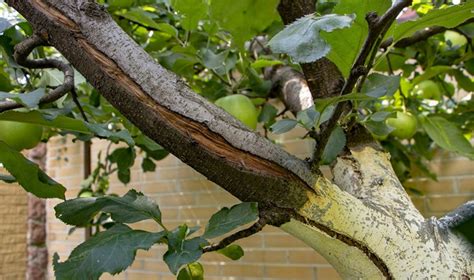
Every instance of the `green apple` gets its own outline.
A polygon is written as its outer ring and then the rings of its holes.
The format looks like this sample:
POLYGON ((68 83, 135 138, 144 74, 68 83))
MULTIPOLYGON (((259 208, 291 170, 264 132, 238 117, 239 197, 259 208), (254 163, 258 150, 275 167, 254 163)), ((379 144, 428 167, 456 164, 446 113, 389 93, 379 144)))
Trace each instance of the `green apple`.
POLYGON ((4 142, 11 147, 19 151, 26 149, 30 149, 36 146, 40 142, 42 135, 43 131, 42 127, 38 125, 18 122, 0 120, 0 141, 4 142))
POLYGON ((461 47, 467 44, 467 39, 462 35, 454 31, 449 30, 444 33, 445 42, 446 41, 450 41, 452 47, 461 47))
POLYGON ((256 108, 252 102, 249 98, 243 95, 239 94, 236 94, 228 96, 216 100, 215 104, 223 109, 232 115, 253 130, 256 129, 258 118, 258 112, 256 108))
POLYGON ((387 125, 394 128, 394 129, 390 134, 401 139, 407 139, 412 138, 416 131, 417 127, 417 121, 415 117, 409 113, 397 112, 395 117, 389 118, 386 121, 387 125))
POLYGON ((442 95, 441 91, 439 87, 434 81, 429 80, 425 80, 421 82, 414 86, 413 90, 413 94, 421 98, 426 99, 441 100, 442 96, 442 95))

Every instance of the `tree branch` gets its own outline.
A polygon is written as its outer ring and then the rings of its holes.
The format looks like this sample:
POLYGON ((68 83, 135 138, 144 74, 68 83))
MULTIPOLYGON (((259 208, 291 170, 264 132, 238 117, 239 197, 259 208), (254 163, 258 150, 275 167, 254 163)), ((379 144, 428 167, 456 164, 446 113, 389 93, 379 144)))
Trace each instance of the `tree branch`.
MULTIPOLYGON (((360 77, 366 75, 370 69, 367 69, 365 65, 367 59, 371 52, 374 48, 379 40, 379 38, 382 38, 399 13, 407 6, 411 4, 412 0, 398 0, 381 18, 374 13, 368 13, 366 17, 369 27, 368 35, 361 50, 358 55, 351 69, 350 74, 339 95, 345 95, 351 93, 360 77)), ((332 116, 326 124, 321 128, 321 132, 317 139, 317 148, 315 151, 313 158, 313 170, 318 169, 322 154, 332 132, 342 115, 351 108, 350 102, 340 102, 337 105, 332 116)))
POLYGON ((250 227, 246 229, 237 232, 225 238, 218 243, 204 247, 203 250, 204 253, 209 252, 216 251, 224 248, 236 241, 250 236, 255 234, 261 231, 267 223, 266 219, 262 216, 259 220, 250 227))
MULTIPOLYGON (((430 37, 443 32, 447 30, 454 30, 464 25, 474 22, 474 18, 470 18, 470 19, 454 28, 447 28, 440 26, 433 26, 417 32, 410 37, 405 38, 395 43, 394 47, 400 48, 404 48, 410 46, 419 42, 427 40, 430 37)), ((392 38, 383 42, 380 47, 383 49, 386 49, 392 45, 393 40, 392 38)))
MULTIPOLYGON (((23 67, 35 69, 56 68, 64 73, 64 83, 51 91, 40 99, 39 104, 43 104, 50 103, 57 100, 69 92, 74 88, 74 71, 71 66, 59 60, 51 59, 45 59, 31 60, 27 58, 32 51, 37 47, 47 45, 47 44, 38 34, 34 34, 15 46, 14 58, 17 63, 23 67)), ((22 104, 12 101, 6 101, 4 102, 0 102, 0 113, 5 111, 23 107, 22 104)))
POLYGON ((308 200, 308 195, 316 192, 313 185, 317 177, 311 173, 306 163, 289 154, 268 140, 249 130, 234 118, 192 91, 179 77, 160 66, 116 24, 113 20, 98 4, 84 0, 38 0, 22 1, 8 0, 7 3, 21 13, 32 25, 36 30, 45 31, 38 34, 65 56, 110 103, 147 135, 183 161, 243 201, 274 202, 277 207, 293 208, 298 209, 308 200))
POLYGON ((298 71, 288 66, 275 66, 267 69, 264 77, 272 82, 272 92, 277 92, 280 98, 284 103, 286 108, 296 116, 298 112, 306 109, 314 105, 314 101, 307 83, 303 75, 298 71))
MULTIPOLYGON (((344 79, 336 65, 326 58, 322 58, 312 63, 307 63, 301 64, 308 85, 314 99, 331 97, 339 94, 341 88, 344 83, 344 79)), ((280 16, 285 24, 289 24, 301 17, 315 12, 316 0, 281 0, 278 9, 280 16)))
POLYGON ((454 228, 458 226, 471 219, 474 219, 474 200, 471 200, 460 206, 451 212, 447 214, 438 220, 440 226, 446 228, 454 228))

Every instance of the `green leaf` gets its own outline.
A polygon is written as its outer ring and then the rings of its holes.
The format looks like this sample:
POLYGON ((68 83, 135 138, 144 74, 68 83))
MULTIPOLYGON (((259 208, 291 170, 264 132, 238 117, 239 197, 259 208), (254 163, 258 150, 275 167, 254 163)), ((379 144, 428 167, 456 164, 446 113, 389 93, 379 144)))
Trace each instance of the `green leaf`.
POLYGON ((392 2, 389 0, 360 0, 356 1, 352 0, 341 0, 332 12, 336 14, 349 14, 354 13, 356 16, 354 21, 351 27, 330 33, 324 33, 321 35, 327 42, 331 46, 331 50, 327 56, 340 70, 344 77, 348 77, 352 66, 365 40, 368 33, 368 25, 365 17, 368 12, 377 12, 378 15, 383 15, 387 9, 391 6, 392 2))
POLYGON ((366 128, 373 134, 380 137, 384 137, 386 136, 394 130, 394 128, 389 126, 383 121, 379 121, 371 120, 371 119, 363 123, 366 128))
POLYGON ((245 202, 240 204, 235 205, 230 208, 225 207, 213 215, 209 221, 208 225, 206 227, 203 237, 208 239, 220 236, 225 234, 237 228, 238 227, 254 221, 258 218, 258 209, 256 203, 245 202))
POLYGON ((21 122, 36 124, 44 126, 58 128, 60 129, 78 132, 86 134, 91 134, 90 130, 86 126, 83 121, 75 119, 60 115, 52 119, 48 119, 47 116, 40 111, 21 112, 15 111, 7 111, 0 114, 0 120, 16 121, 21 122))
POLYGON ((345 28, 350 26, 354 18, 353 16, 346 16, 331 14, 318 17, 311 15, 300 18, 276 35, 270 40, 269 45, 274 53, 285 53, 292 57, 295 62, 303 63, 307 63, 315 61, 328 54, 331 48, 331 47, 323 38, 320 34, 321 31, 331 32, 337 29, 345 28))
POLYGON ((181 20, 182 27, 186 30, 193 30, 197 28, 200 20, 207 18, 208 10, 207 1, 203 0, 171 0, 171 6, 183 16, 181 20))
POLYGON ((35 164, 27 159, 19 152, 11 148, 6 144, 0 140, 0 162, 5 168, 17 181, 24 189, 40 198, 54 198, 65 199, 65 187, 53 180, 35 164))
POLYGON ((328 140, 328 142, 323 152, 322 158, 321 160, 322 164, 328 164, 334 161, 339 153, 342 151, 346 144, 346 137, 344 132, 342 128, 338 126, 332 131, 332 132, 328 140))
POLYGON ((400 76, 388 76, 377 73, 373 73, 368 76, 362 88, 362 92, 366 95, 371 97, 378 98, 385 96, 391 96, 398 90, 400 83, 400 76))
POLYGON ((153 233, 139 230, 133 230, 126 225, 118 224, 104 232, 101 232, 84 242, 74 249, 67 260, 61 263, 57 254, 53 258, 53 263, 56 279, 83 280, 99 279, 102 274, 107 272, 113 275, 121 272, 131 265, 136 255, 136 251, 139 249, 147 250, 165 236, 164 232, 153 233))
POLYGON ((136 157, 135 149, 132 147, 126 148, 119 148, 113 151, 111 155, 107 158, 113 163, 117 164, 119 179, 122 183, 127 184, 130 182, 130 169, 133 165, 136 157))
POLYGON ((283 64, 284 63, 278 60, 277 60, 259 59, 252 63, 251 62, 251 67, 255 69, 259 69, 283 64))
POLYGON ((316 122, 320 116, 320 112, 316 111, 315 106, 311 106, 311 107, 297 113, 297 121, 304 127, 308 130, 311 130, 316 124, 316 122))
POLYGON ((377 122, 384 122, 387 118, 396 114, 395 112, 383 111, 378 111, 370 116, 370 120, 377 122))
POLYGON ((123 17, 133 22, 137 23, 146 27, 148 27, 156 29, 160 29, 160 27, 157 22, 156 22, 150 17, 148 13, 144 11, 139 9, 134 9, 136 10, 129 11, 121 15, 123 17))
POLYGON ((117 9, 130 8, 134 4, 135 0, 109 0, 108 2, 110 10, 111 9, 117 9))
POLYGON ((117 132, 108 129, 107 124, 99 124, 85 123, 85 124, 90 131, 91 131, 96 135, 101 137, 106 138, 115 143, 120 142, 118 141, 123 141, 129 145, 130 146, 134 146, 134 142, 128 131, 129 130, 123 129, 117 132))
POLYGON ((279 18, 277 11, 277 6, 280 1, 278 0, 241 0, 237 1, 231 0, 212 0, 210 6, 210 11, 211 21, 217 22, 221 27, 231 33, 237 46, 239 47, 243 47, 245 41, 250 39, 268 27, 273 21, 277 21, 279 18))
POLYGON ((160 30, 172 36, 177 37, 178 35, 178 30, 173 26, 167 23, 159 23, 158 25, 160 30))
MULTIPOLYGON (((11 80, 9 74, 4 71, 4 70, 0 68, 0 91, 10 91, 14 89, 13 85, 11 84, 11 80)), ((0 19, 1 21, 1 17, 0 19)), ((1 22, 0 24, 1 25, 1 22)), ((0 27, 1 29, 1 26, 0 27)))
POLYGON ((425 28, 435 26, 440 26, 448 28, 454 28, 473 16, 474 2, 471 1, 463 4, 451 6, 443 9, 436 9, 432 10, 422 17, 414 21, 407 21, 403 23, 392 26, 391 31, 389 31, 387 35, 393 37, 393 44, 404 38, 411 36, 416 32, 425 28))
POLYGON ((266 103, 263 107, 260 113, 258 120, 258 122, 262 122, 266 124, 269 124, 274 121, 274 120, 278 113, 278 111, 273 105, 266 103))
POLYGON ((69 200, 59 204, 55 207, 56 217, 65 223, 70 225, 81 226, 86 226, 93 217, 100 211, 109 213, 114 221, 121 223, 133 223, 148 219, 152 219, 161 225, 161 212, 158 205, 151 199, 141 193, 134 190, 130 190, 123 197, 109 196, 86 198, 77 198, 69 200))
POLYGON ((244 252, 240 245, 233 244, 217 251, 216 252, 221 254, 233 260, 238 260, 242 257, 244 256, 244 252))
POLYGON ((14 177, 10 175, 0 174, 0 181, 4 181, 3 182, 11 184, 11 183, 15 183, 16 181, 15 177, 14 177))
POLYGON ((278 121, 270 127, 270 129, 273 133, 277 134, 281 134, 289 131, 295 127, 298 123, 296 120, 290 119, 283 119, 278 121))
POLYGON ((156 164, 149 158, 147 157, 143 159, 142 164, 142 170, 145 172, 154 172, 156 169, 156 164))
POLYGON ((187 240, 186 236, 190 234, 187 225, 182 225, 167 234, 168 240, 168 250, 163 257, 164 260, 167 264, 170 270, 173 274, 177 273, 181 266, 192 263, 199 259, 202 254, 202 246, 207 244, 207 241, 201 237, 197 237, 187 240))
POLYGON ((204 49, 202 50, 201 51, 202 55, 203 65, 210 69, 214 70, 220 74, 225 74, 225 62, 229 54, 228 50, 221 52, 217 54, 212 51, 209 49, 204 49))
POLYGON ((412 80, 412 84, 413 86, 425 80, 427 80, 440 74, 452 72, 454 69, 450 66, 433 66, 428 68, 421 74, 422 75, 417 76, 412 80))
POLYGON ((204 280, 204 269, 203 267, 200 263, 196 262, 188 265, 182 269, 180 271, 177 277, 178 280, 204 280))
POLYGON ((474 149, 467 139, 464 136, 461 130, 452 123, 442 117, 438 116, 429 116, 425 117, 420 117, 421 124, 426 132, 435 143, 442 148, 449 151, 458 153, 468 157, 471 159, 474 159, 474 149))
POLYGON ((23 105, 28 108, 33 108, 38 106, 40 100, 45 94, 45 89, 43 88, 39 88, 34 91, 29 93, 13 94, 12 93, 0 92, 0 101, 2 101, 8 98, 14 101, 23 105))
POLYGON ((456 78, 457 84, 459 87, 467 91, 468 92, 474 92, 474 83, 473 79, 467 76, 460 70, 453 70, 454 77, 456 78))

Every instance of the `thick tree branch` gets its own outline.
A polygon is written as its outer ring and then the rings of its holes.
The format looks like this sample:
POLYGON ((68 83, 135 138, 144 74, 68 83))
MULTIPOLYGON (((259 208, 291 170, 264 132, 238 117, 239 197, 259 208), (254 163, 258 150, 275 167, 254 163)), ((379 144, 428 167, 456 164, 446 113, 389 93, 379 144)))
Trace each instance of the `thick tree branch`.
MULTIPOLYGON (((18 64, 24 67, 35 69, 56 68, 64 73, 64 83, 51 91, 41 98, 39 104, 43 104, 50 103, 57 100, 69 92, 74 88, 74 71, 71 66, 59 60, 53 59, 43 59, 31 60, 27 58, 32 51, 37 47, 47 45, 47 44, 38 34, 34 34, 15 46, 14 58, 18 64)), ((0 102, 0 113, 5 111, 23 107, 22 104, 12 101, 6 101, 4 102, 0 102)))
MULTIPOLYGON (((8 4, 18 10, 47 41, 58 49, 101 93, 114 106, 145 133, 189 165, 244 201, 257 201, 261 205, 270 205, 276 211, 283 212, 282 217, 290 218, 289 222, 284 220, 280 227, 319 251, 346 277, 374 278, 387 277, 411 278, 438 277, 445 279, 465 272, 470 266, 463 260, 472 258, 472 253, 463 250, 463 244, 454 237, 435 235, 431 224, 426 224, 421 216, 404 212, 411 210, 389 211, 383 207, 374 207, 337 186, 323 177, 314 176, 307 165, 246 128, 232 117, 194 93, 177 77, 156 64, 150 56, 123 32, 100 6, 88 0, 7 0, 8 4), (445 266, 432 260, 443 258, 445 266), (422 258, 430 258, 426 263, 416 262, 422 258)), ((384 184, 397 177, 388 176, 384 184)), ((370 158, 371 150, 365 156, 370 158)))
POLYGON ((51 1, 41 0, 19 1, 10 0, 6 2, 25 16, 45 40, 60 51, 101 93, 105 98, 145 133, 183 161, 243 201, 272 202, 279 207, 300 208, 307 200, 308 193, 315 193, 314 186, 315 178, 304 161, 295 158, 267 140, 250 131, 232 117, 200 96, 192 92, 180 78, 161 67, 139 46, 128 37, 105 11, 95 3, 84 0, 74 1, 51 1))
MULTIPOLYGON (((374 13, 367 14, 366 19, 368 23, 369 29, 368 35, 351 69, 350 74, 339 95, 345 95, 351 93, 360 77, 365 76, 369 70, 365 66, 367 60, 374 47, 378 48, 377 44, 384 35, 397 16, 403 9, 411 4, 412 0, 398 0, 384 15, 380 17, 374 13)), ((350 102, 340 102, 337 105, 331 118, 321 129, 321 133, 317 139, 316 138, 318 146, 314 154, 313 161, 314 169, 317 169, 324 149, 328 142, 330 136, 344 112, 350 109, 350 102)))

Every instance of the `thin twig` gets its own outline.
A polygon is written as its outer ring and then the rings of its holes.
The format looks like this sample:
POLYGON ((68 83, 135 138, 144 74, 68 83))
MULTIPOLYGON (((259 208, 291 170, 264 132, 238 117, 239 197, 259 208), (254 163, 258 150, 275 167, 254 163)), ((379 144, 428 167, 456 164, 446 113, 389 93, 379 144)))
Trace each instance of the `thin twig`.
MULTIPOLYGON (((351 69, 351 72, 342 89, 339 95, 345 95, 351 93, 360 77, 366 75, 369 69, 365 65, 367 59, 374 48, 374 47, 378 47, 376 42, 380 42, 379 38, 383 38, 384 35, 397 16, 403 9, 411 4, 412 0, 398 0, 381 18, 374 13, 368 13, 366 17, 369 27, 368 35, 361 50, 358 55, 351 69)), ((315 170, 319 169, 319 163, 324 149, 333 130, 336 126, 343 113, 350 109, 350 102, 339 102, 332 116, 326 124, 321 128, 321 132, 317 139, 317 148, 316 148, 313 156, 312 169, 315 170)))
MULTIPOLYGON (((474 18, 470 18, 463 23, 453 28, 447 28, 439 26, 435 26, 427 28, 417 32, 413 35, 396 42, 394 46, 400 48, 404 48, 415 44, 419 42, 427 40, 430 37, 443 32, 447 30, 455 30, 460 27, 470 23, 474 23, 474 18)), ((387 49, 394 43, 392 38, 385 41, 381 44, 381 49, 387 49)))
POLYGON ((73 88, 71 91, 71 93, 73 101, 78 108, 82 117, 85 120, 83 121, 89 122, 89 121, 83 109, 83 108, 78 99, 77 93, 74 87, 73 88))
MULTIPOLYGON (((51 91, 40 99, 39 104, 51 103, 57 100, 72 90, 74 86, 74 71, 71 66, 59 60, 53 59, 40 59, 32 60, 28 59, 28 55, 38 46, 44 46, 48 44, 38 35, 34 34, 15 46, 14 59, 20 65, 27 68, 37 69, 54 68, 58 69, 64 73, 64 83, 51 91)), ((25 107, 21 104, 13 101, 0 102, 0 113, 5 111, 25 107)))

